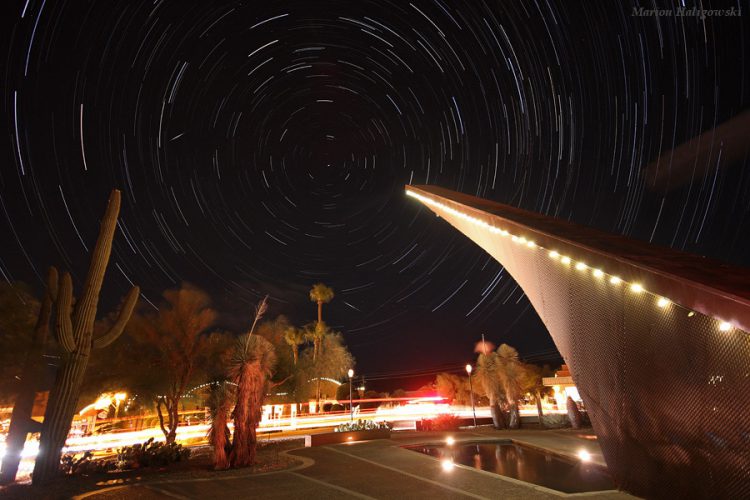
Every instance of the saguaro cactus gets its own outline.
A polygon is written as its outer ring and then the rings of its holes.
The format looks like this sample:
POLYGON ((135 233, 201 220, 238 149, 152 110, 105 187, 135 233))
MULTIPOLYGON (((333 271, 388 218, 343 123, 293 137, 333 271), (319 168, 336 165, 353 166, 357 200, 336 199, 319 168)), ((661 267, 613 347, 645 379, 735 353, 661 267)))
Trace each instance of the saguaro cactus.
POLYGON ((136 285, 130 290, 112 327, 96 340, 92 337, 100 291, 109 259, 120 206, 120 191, 112 190, 92 257, 82 293, 71 312, 73 297, 71 276, 67 273, 63 274, 57 295, 56 308, 55 335, 64 353, 62 364, 58 370, 57 377, 49 398, 41 433, 40 448, 32 477, 34 485, 44 483, 59 473, 61 452, 68 434, 76 408, 83 378, 92 348, 106 347, 119 337, 130 317, 138 298, 139 289, 136 285))
POLYGON ((15 480, 22 452, 28 432, 39 432, 41 424, 31 419, 34 401, 38 382, 40 378, 44 351, 49 331, 49 325, 53 303, 57 294, 58 284, 58 274, 56 268, 50 267, 48 273, 47 284, 37 320, 33 333, 31 345, 28 351, 19 383, 6 443, 6 452, 2 462, 2 471, 0 475, 0 484, 7 484, 15 480))

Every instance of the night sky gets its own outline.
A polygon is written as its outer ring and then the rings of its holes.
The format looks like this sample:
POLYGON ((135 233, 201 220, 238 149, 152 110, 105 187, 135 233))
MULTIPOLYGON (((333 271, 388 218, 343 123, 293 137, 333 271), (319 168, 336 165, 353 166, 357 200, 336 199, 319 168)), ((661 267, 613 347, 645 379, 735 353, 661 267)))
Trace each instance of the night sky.
POLYGON ((640 171, 657 157, 748 109, 750 95, 748 2, 702 3, 703 9, 735 7, 741 16, 633 16, 634 6, 655 7, 649 3, 532 0, 523 2, 419 0, 267 1, 157 1, 7 0, 3 2, 2 111, 5 129, 0 168, 0 277, 40 287, 48 264, 71 270, 79 288, 110 188, 123 190, 123 205, 101 309, 110 310, 133 282, 142 286, 144 307, 159 303, 161 291, 187 281, 210 291, 226 325, 239 329, 249 325, 252 304, 270 293, 270 315, 285 313, 299 325, 315 319, 316 309, 306 296, 311 285, 322 281, 335 289, 335 300, 323 308, 324 320, 344 334, 361 372, 372 379, 388 374, 423 373, 464 366, 479 335, 516 346, 527 361, 555 361, 560 355, 521 290, 499 264, 457 231, 404 194, 404 184, 433 184, 742 265, 750 265, 750 178, 747 156, 735 162, 719 160, 666 194, 648 189, 640 171))

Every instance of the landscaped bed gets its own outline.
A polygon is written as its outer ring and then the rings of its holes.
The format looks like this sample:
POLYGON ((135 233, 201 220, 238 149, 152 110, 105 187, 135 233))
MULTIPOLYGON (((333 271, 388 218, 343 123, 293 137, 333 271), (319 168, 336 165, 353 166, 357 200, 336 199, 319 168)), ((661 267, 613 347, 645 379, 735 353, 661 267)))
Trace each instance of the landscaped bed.
POLYGON ((64 476, 48 485, 41 486, 33 486, 29 483, 19 483, 0 488, 0 497, 12 499, 27 499, 32 498, 41 500, 66 499, 87 492, 119 485, 136 484, 146 484, 159 481, 219 477, 224 478, 284 470, 302 463, 282 452, 304 446, 304 441, 300 439, 259 443, 257 449, 256 464, 250 467, 220 471, 213 470, 213 449, 209 446, 192 447, 189 460, 173 463, 164 467, 143 468, 130 470, 64 476))

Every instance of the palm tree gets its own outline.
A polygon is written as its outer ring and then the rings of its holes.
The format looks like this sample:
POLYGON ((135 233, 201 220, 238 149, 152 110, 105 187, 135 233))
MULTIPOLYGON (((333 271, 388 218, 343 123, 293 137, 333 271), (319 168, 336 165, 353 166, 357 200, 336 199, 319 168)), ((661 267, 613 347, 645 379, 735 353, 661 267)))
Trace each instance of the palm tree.
POLYGON ((235 467, 244 467, 254 463, 257 442, 256 431, 261 415, 263 401, 276 361, 276 356, 272 344, 262 337, 248 333, 238 338, 231 355, 231 367, 230 376, 232 381, 236 384, 236 404, 234 410, 234 435, 230 457, 231 464, 235 467))
POLYGON ((506 344, 501 344, 496 351, 497 357, 497 376, 502 386, 505 397, 510 413, 509 428, 514 429, 520 427, 520 417, 518 405, 518 400, 521 394, 521 385, 525 372, 523 365, 520 361, 516 349, 506 344))
POLYGON ((499 364, 497 353, 492 351, 484 352, 480 352, 477 361, 477 377, 482 385, 489 399, 492 419, 494 427, 497 429, 505 428, 505 423, 499 404, 503 397, 503 389, 497 373, 499 364))
POLYGON ((313 302, 317 303, 318 309, 318 323, 322 323, 322 305, 331 301, 334 297, 334 293, 331 288, 322 283, 316 283, 311 289, 309 293, 310 299, 313 302))
MULTIPOLYGON (((318 365, 321 357, 324 341, 333 333, 324 322, 320 321, 314 324, 310 324, 306 325, 303 335, 308 340, 313 342, 313 362, 316 366, 316 371, 319 373, 323 373, 318 365)), ((316 401, 319 408, 320 395, 321 393, 320 386, 320 374, 316 380, 316 401)))
POLYGON ((299 329, 293 326, 289 326, 284 332, 284 341, 292 348, 293 354, 294 365, 298 365, 297 364, 299 357, 299 346, 305 343, 306 338, 305 336, 305 332, 303 329, 299 329))
POLYGON ((305 339, 313 343, 313 360, 314 362, 320 353, 323 340, 332 332, 324 322, 320 321, 321 322, 307 324, 304 328, 302 334, 305 339))

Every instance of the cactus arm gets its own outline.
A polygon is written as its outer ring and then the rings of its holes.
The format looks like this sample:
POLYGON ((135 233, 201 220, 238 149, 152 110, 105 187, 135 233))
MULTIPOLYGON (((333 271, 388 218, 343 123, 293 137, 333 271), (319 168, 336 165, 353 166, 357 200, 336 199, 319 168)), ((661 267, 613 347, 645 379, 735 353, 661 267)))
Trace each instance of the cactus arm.
POLYGON ((58 342, 66 352, 73 352, 76 347, 76 343, 73 337, 73 330, 71 318, 72 284, 70 273, 64 273, 57 293, 56 316, 55 335, 58 342))
POLYGON ((47 288, 45 292, 48 299, 53 303, 56 301, 59 286, 58 281, 58 271, 54 266, 50 266, 48 270, 47 288))
POLYGON ((50 267, 48 271, 47 283, 43 298, 41 302, 40 309, 32 338, 32 347, 27 356, 27 360, 41 355, 48 336, 50 318, 52 314, 52 307, 56 300, 58 287, 58 275, 56 267, 50 267))
MULTIPOLYGON (((118 215, 120 210, 121 200, 120 191, 115 189, 111 193, 104 216, 101 222, 99 235, 91 257, 89 269, 80 299, 76 304, 74 316, 74 337, 76 342, 82 341, 84 336, 89 335, 93 328, 100 292, 112 249, 112 241, 116 228, 118 215)), ((84 342, 90 340, 90 336, 84 342)))
POLYGON ((105 347, 112 343, 119 337, 130 318, 138 299, 140 291, 139 287, 135 286, 129 292, 120 310, 117 320, 105 334, 93 340, 93 348, 97 349, 105 347))

